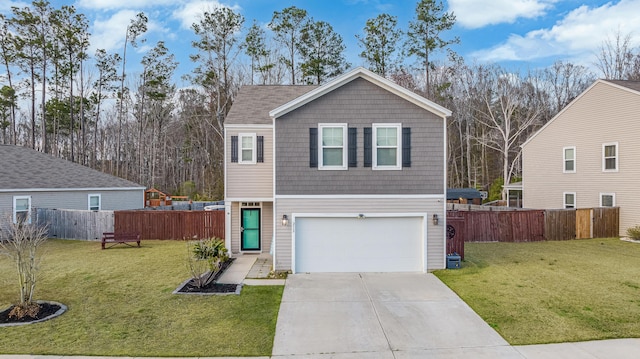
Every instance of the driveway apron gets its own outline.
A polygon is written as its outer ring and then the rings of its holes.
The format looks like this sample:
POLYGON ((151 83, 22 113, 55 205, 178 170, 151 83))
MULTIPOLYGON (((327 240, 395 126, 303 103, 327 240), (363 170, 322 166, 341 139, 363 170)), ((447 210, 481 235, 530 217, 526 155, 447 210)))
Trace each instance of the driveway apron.
POLYGON ((524 358, 478 316, 469 306, 432 274, 416 273, 321 273, 290 275, 287 280, 278 317, 272 357, 357 359, 362 358, 458 358, 464 356, 478 358, 524 358))

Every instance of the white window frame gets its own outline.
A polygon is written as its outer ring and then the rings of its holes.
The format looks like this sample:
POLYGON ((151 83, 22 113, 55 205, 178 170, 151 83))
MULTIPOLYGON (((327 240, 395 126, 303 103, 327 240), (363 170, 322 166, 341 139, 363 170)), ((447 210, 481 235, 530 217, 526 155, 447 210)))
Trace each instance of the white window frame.
POLYGON ((22 195, 24 196, 13 196, 13 219, 13 223, 17 223, 17 215, 16 204, 17 200, 23 199, 27 199, 29 204, 28 209, 27 219, 26 223, 31 223, 31 217, 32 203, 31 196, 26 196, 22 195))
MULTIPOLYGON (((600 193, 599 196, 599 206, 602 207, 606 207, 604 206, 603 205, 603 196, 611 196, 612 198, 612 206, 610 207, 615 207, 616 205, 616 198, 615 193, 600 193)), ((608 207, 610 206, 605 206, 608 207)))
POLYGON ((238 164, 256 164, 257 162, 256 157, 257 159, 257 137, 256 133, 238 133, 238 164), (243 150, 246 150, 243 146, 243 138, 251 138, 252 142, 251 150, 252 152, 251 160, 243 160, 243 150))
POLYGON ((565 146, 567 147, 563 147, 563 173, 576 173, 577 165, 576 167, 577 163, 576 159, 577 155, 576 147, 574 146, 565 146), (566 150, 573 150, 573 158, 567 158, 566 155, 566 150), (573 161, 573 170, 567 170, 567 161, 573 161))
POLYGON ((563 208, 568 209, 573 209, 577 208, 576 201, 577 203, 577 199, 576 192, 563 192, 563 208), (573 195, 573 203, 571 204, 567 202, 567 195, 573 195))
POLYGON ((372 133, 372 170, 402 170, 402 123, 377 123, 372 125, 373 130, 372 133), (396 148, 396 163, 394 166, 384 165, 378 165, 377 156, 377 152, 378 148, 377 143, 377 131, 381 128, 396 128, 396 132, 397 140, 396 146, 386 146, 380 148, 396 148))
POLYGON ((101 200, 101 194, 88 194, 87 198, 88 210, 97 211, 101 210, 102 201, 101 200), (96 209, 92 209, 91 204, 91 198, 93 197, 97 197, 98 199, 98 208, 96 209))
MULTIPOLYGON (((348 125, 345 123, 319 123, 318 126, 318 170, 347 170, 348 168, 348 125), (323 129, 327 128, 342 128, 343 132, 342 155, 342 166, 332 166, 324 165, 324 151, 325 147, 322 142, 323 130, 323 129)), ((340 148, 337 146, 328 146, 325 148, 340 148)))
POLYGON ((602 171, 605 172, 618 172, 619 168, 619 147, 618 142, 610 142, 608 143, 603 143, 602 146, 602 171), (606 169, 606 161, 607 157, 605 157, 605 148, 609 146, 615 146, 615 169, 606 169))

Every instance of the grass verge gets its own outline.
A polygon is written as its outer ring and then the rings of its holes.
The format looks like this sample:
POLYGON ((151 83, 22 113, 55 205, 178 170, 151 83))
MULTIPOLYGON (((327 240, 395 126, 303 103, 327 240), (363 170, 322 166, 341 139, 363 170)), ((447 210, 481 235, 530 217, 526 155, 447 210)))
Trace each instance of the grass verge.
MULTIPOLYGON (((241 295, 214 296, 176 295, 171 293, 189 276, 185 262, 187 251, 185 243, 177 241, 142 241, 142 249, 119 246, 102 251, 98 242, 51 240, 44 247, 45 253, 41 268, 41 275, 35 294, 36 299, 58 301, 68 306, 68 311, 61 316, 49 321, 32 325, 0 328, 0 353, 7 354, 23 353, 57 355, 127 356, 271 356, 277 316, 283 290, 283 286, 244 286, 241 295)), ((1 257, 0 262, 0 308, 4 308, 16 301, 18 293, 15 271, 7 258, 1 257)))
POLYGON ((640 244, 626 242, 615 239, 593 239, 587 240, 523 243, 465 243, 465 260, 460 270, 441 270, 434 273, 452 289, 511 344, 516 345, 640 337, 640 244))

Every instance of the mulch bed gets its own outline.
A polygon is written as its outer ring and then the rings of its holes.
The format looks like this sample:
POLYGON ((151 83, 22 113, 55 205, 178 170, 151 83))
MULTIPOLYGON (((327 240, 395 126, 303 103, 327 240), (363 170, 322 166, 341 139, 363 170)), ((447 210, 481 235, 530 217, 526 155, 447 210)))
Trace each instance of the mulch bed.
POLYGON ((208 284, 201 288, 197 287, 194 283, 193 279, 188 282, 181 287, 177 292, 182 293, 196 293, 215 294, 236 293, 238 288, 239 284, 226 284, 216 283, 216 281, 224 272, 228 267, 230 267, 235 258, 231 258, 226 262, 222 263, 220 271, 215 275, 213 280, 208 284))
POLYGON ((0 313, 0 324, 19 323, 25 323, 34 321, 42 319, 54 314, 62 307, 60 305, 44 302, 39 304, 40 308, 38 313, 34 319, 28 316, 18 319, 9 317, 9 314, 13 308, 12 306, 5 310, 0 313))

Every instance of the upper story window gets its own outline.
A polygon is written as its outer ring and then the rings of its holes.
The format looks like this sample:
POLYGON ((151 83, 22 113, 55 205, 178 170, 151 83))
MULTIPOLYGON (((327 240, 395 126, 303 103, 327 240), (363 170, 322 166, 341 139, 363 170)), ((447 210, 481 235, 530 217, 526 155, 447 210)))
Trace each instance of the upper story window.
POLYGON ((240 158, 239 163, 245 163, 252 164, 256 163, 256 153, 255 149, 256 145, 256 134, 239 134, 240 150, 240 158))
POLYGON ((89 194, 88 197, 88 210, 95 211, 99 211, 101 208, 101 195, 99 194, 89 194))
POLYGON ((319 124, 319 141, 320 145, 319 162, 318 169, 343 170, 347 170, 347 124, 319 124))
POLYGON ((247 164, 264 163, 264 136, 258 136, 254 133, 241 133, 236 136, 231 136, 231 162, 234 163, 247 164))
POLYGON ((31 219, 30 215, 31 209, 31 196, 13 196, 13 223, 21 223, 25 222, 27 223, 31 223, 31 219))
POLYGON ((563 150, 563 155, 564 165, 563 172, 566 173, 575 173, 576 171, 576 149, 575 145, 570 147, 564 147, 563 150))
POLYGON ((401 135, 402 129, 401 124, 373 124, 373 136, 374 140, 373 161, 373 169, 384 170, 394 170, 402 168, 402 139, 401 135))
POLYGON ((563 207, 567 209, 574 208, 576 208, 576 193, 574 192, 565 192, 563 195, 564 199, 563 200, 563 207))
POLYGON ((603 144, 603 160, 602 167, 604 172, 618 172, 618 142, 615 143, 607 143, 603 144))
POLYGON ((614 207, 615 205, 615 193, 600 193, 600 207, 614 207))

